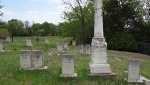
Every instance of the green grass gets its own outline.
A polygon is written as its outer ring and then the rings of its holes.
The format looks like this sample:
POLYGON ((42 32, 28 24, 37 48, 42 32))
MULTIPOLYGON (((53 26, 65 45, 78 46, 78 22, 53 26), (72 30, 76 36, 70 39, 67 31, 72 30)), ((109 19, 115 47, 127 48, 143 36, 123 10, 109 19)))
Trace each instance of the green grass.
POLYGON ((63 39, 64 38, 54 37, 48 37, 49 41, 49 43, 47 46, 44 41, 44 38, 41 37, 39 42, 36 42, 34 36, 32 39, 34 45, 33 48, 36 49, 40 49, 44 53, 45 59, 44 57, 45 63, 49 67, 48 70, 42 71, 29 71, 19 70, 20 66, 19 65, 19 58, 20 50, 24 49, 25 45, 25 38, 23 37, 16 37, 13 43, 9 43, 5 44, 7 52, 3 53, 0 53, 0 85, 136 85, 134 84, 129 84, 123 79, 127 76, 124 73, 125 70, 127 70, 128 60, 129 58, 134 57, 139 58, 141 61, 141 74, 142 74, 147 77, 150 78, 150 67, 149 69, 150 63, 150 56, 142 55, 143 54, 125 52, 113 51, 108 51, 108 54, 109 62, 111 65, 113 72, 117 73, 117 77, 112 79, 111 78, 93 77, 89 77, 88 74, 89 74, 88 70, 88 66, 90 59, 90 57, 86 55, 83 55, 85 56, 79 54, 78 50, 73 47, 71 47, 70 52, 71 53, 74 55, 75 61, 75 70, 78 74, 78 77, 73 79, 68 79, 60 78, 61 68, 61 57, 59 56, 57 56, 56 45, 57 43, 62 41, 63 39), (48 50, 51 49, 52 51, 52 56, 48 56, 48 50))

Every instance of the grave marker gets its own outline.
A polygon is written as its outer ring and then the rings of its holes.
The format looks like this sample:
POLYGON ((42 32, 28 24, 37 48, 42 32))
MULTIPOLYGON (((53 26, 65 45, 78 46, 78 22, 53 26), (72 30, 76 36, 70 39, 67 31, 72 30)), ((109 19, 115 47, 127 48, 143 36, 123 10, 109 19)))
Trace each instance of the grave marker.
POLYGON ((42 52, 39 50, 22 50, 24 51, 20 51, 22 52, 20 57, 20 61, 21 67, 22 68, 25 70, 38 70, 47 69, 46 65, 45 67, 44 64, 43 60, 44 56, 43 57, 42 52))

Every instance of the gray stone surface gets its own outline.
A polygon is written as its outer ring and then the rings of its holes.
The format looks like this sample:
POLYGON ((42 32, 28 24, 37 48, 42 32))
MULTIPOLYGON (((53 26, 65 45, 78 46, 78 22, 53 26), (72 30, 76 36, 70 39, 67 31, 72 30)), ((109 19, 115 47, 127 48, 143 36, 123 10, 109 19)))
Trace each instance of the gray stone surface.
POLYGON ((85 45, 85 54, 90 55, 91 53, 91 46, 89 45, 85 45))
POLYGON ((26 46, 28 47, 32 47, 32 43, 31 39, 26 39, 26 46))
POLYGON ((128 82, 142 82, 141 78, 140 77, 140 61, 136 59, 131 59, 130 61, 129 59, 128 72, 128 82))
POLYGON ((76 41, 72 41, 72 45, 75 46, 76 46, 76 41))
POLYGON ((107 62, 107 44, 106 44, 103 32, 103 22, 102 7, 102 0, 95 0, 95 18, 94 33, 94 38, 93 36, 91 47, 92 47, 91 52, 91 61, 89 67, 90 65, 90 71, 92 75, 99 75, 108 74, 108 75, 112 74, 112 72, 110 68, 110 66, 107 62))
POLYGON ((62 43, 58 43, 57 46, 57 50, 60 52, 62 52, 64 48, 64 44, 62 43))
POLYGON ((49 40, 47 39, 45 39, 45 44, 49 44, 49 40))
POLYGON ((21 53, 20 60, 21 68, 23 68, 25 70, 36 70, 45 69, 43 59, 44 56, 43 56, 41 51, 37 50, 22 50, 21 53))
POLYGON ((85 54, 85 52, 84 45, 79 45, 79 53, 81 54, 85 54))
POLYGON ((148 80, 146 81, 145 82, 146 85, 150 85, 150 80, 148 80))
POLYGON ((76 77, 77 75, 74 71, 74 58, 71 56, 73 55, 65 54, 60 55, 62 56, 62 72, 61 77, 76 77))

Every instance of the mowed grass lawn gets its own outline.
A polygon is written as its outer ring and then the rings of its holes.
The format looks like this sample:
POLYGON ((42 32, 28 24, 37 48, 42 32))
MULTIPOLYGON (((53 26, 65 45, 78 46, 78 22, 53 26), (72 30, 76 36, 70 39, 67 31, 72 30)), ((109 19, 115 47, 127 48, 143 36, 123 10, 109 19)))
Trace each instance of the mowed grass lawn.
POLYGON ((42 50, 44 57, 44 64, 48 66, 48 70, 38 71, 28 71, 20 70, 20 66, 19 60, 20 50, 23 50, 25 45, 25 38, 23 37, 15 37, 14 41, 12 44, 11 42, 6 44, 5 45, 7 52, 3 53, 0 53, 0 85, 137 85, 135 84, 129 84, 123 79, 127 77, 127 75, 123 72, 127 70, 128 64, 128 59, 131 58, 139 58, 141 62, 141 74, 149 78, 150 78, 150 56, 145 55, 137 53, 124 52, 114 51, 108 51, 108 54, 109 62, 113 71, 113 72, 117 74, 117 77, 113 78, 92 77, 89 77, 88 65, 90 61, 90 56, 86 55, 80 55, 77 49, 73 47, 70 47, 70 52, 73 56, 74 54, 75 62, 75 70, 78 74, 78 78, 68 79, 60 78, 61 68, 61 57, 57 55, 56 45, 57 43, 62 41, 63 39, 64 38, 56 37, 47 37, 49 41, 49 45, 45 44, 45 38, 43 37, 44 38, 41 37, 39 42, 36 42, 36 40, 33 36, 32 40, 33 44, 33 49, 38 49, 42 50), (48 55, 49 49, 52 54, 51 56, 48 55))

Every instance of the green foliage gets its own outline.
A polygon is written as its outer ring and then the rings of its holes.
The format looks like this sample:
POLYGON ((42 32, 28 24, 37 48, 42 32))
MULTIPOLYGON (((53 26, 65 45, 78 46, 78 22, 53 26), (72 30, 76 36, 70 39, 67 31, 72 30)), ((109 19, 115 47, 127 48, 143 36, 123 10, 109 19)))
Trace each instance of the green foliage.
POLYGON ((94 16, 94 10, 93 3, 89 3, 84 6, 80 7, 81 4, 79 3, 78 5, 73 8, 72 7, 72 11, 66 11, 65 13, 65 17, 66 21, 60 24, 59 25, 59 33, 64 36, 69 36, 74 38, 72 39, 75 39, 78 43, 82 44, 81 43, 85 44, 86 43, 90 43, 90 40, 93 34, 94 16))
POLYGON ((12 36, 17 35, 17 36, 20 35, 24 34, 24 28, 23 30, 24 26, 24 25, 22 21, 15 19, 11 19, 13 20, 9 20, 7 24, 7 28, 10 33, 12 36))
MULTIPOLYGON (((111 49, 125 50, 132 51, 137 51, 137 48, 136 37, 134 33, 141 28, 142 24, 142 8, 140 4, 139 0, 103 0, 103 5, 104 31, 105 37, 107 38, 108 44, 108 48, 111 49), (117 48, 117 43, 120 46, 118 47, 117 48), (118 41, 116 40, 117 38, 118 40, 118 41)), ((70 36, 74 38, 79 44, 80 42, 84 44, 86 43, 90 43, 93 36, 94 31, 94 5, 93 0, 88 0, 84 6, 83 4, 80 8, 80 4, 75 6, 73 9, 73 7, 69 7, 73 10, 69 11, 65 11, 65 17, 66 21, 65 22, 60 24, 60 31, 61 35, 70 36), (83 24, 82 22, 82 18, 84 22, 83 24), (81 9, 82 7, 82 12, 81 14, 81 9)))
POLYGON ((138 51, 138 45, 135 39, 132 35, 132 34, 124 32, 114 32, 116 33, 112 33, 108 34, 106 38, 108 46, 108 49, 118 50, 131 51, 138 51))
POLYGON ((122 31, 120 32, 129 31, 127 32, 133 31, 139 28, 139 26, 142 21, 142 8, 140 4, 139 0, 104 0, 104 7, 103 5, 104 11, 104 29, 106 33, 113 32, 118 32, 122 31))
POLYGON ((134 32, 134 34, 137 40, 141 42, 141 41, 146 42, 150 42, 150 37, 149 39, 150 33, 150 22, 145 22, 147 23, 142 23, 142 25, 139 29, 134 32))
POLYGON ((57 29, 56 25, 55 25, 51 23, 45 22, 42 24, 36 23, 32 25, 31 29, 34 36, 35 35, 41 36, 50 35, 56 35, 57 33, 57 29))
POLYGON ((3 28, 8 29, 9 32, 12 37, 15 36, 35 36, 33 35, 41 36, 52 35, 56 35, 57 33, 57 26, 51 23, 45 22, 41 24, 37 23, 36 23, 31 26, 30 26, 28 21, 24 22, 24 24, 21 20, 13 19, 11 21, 10 19, 7 23, 5 22, 0 22, 0 28, 3 28))

